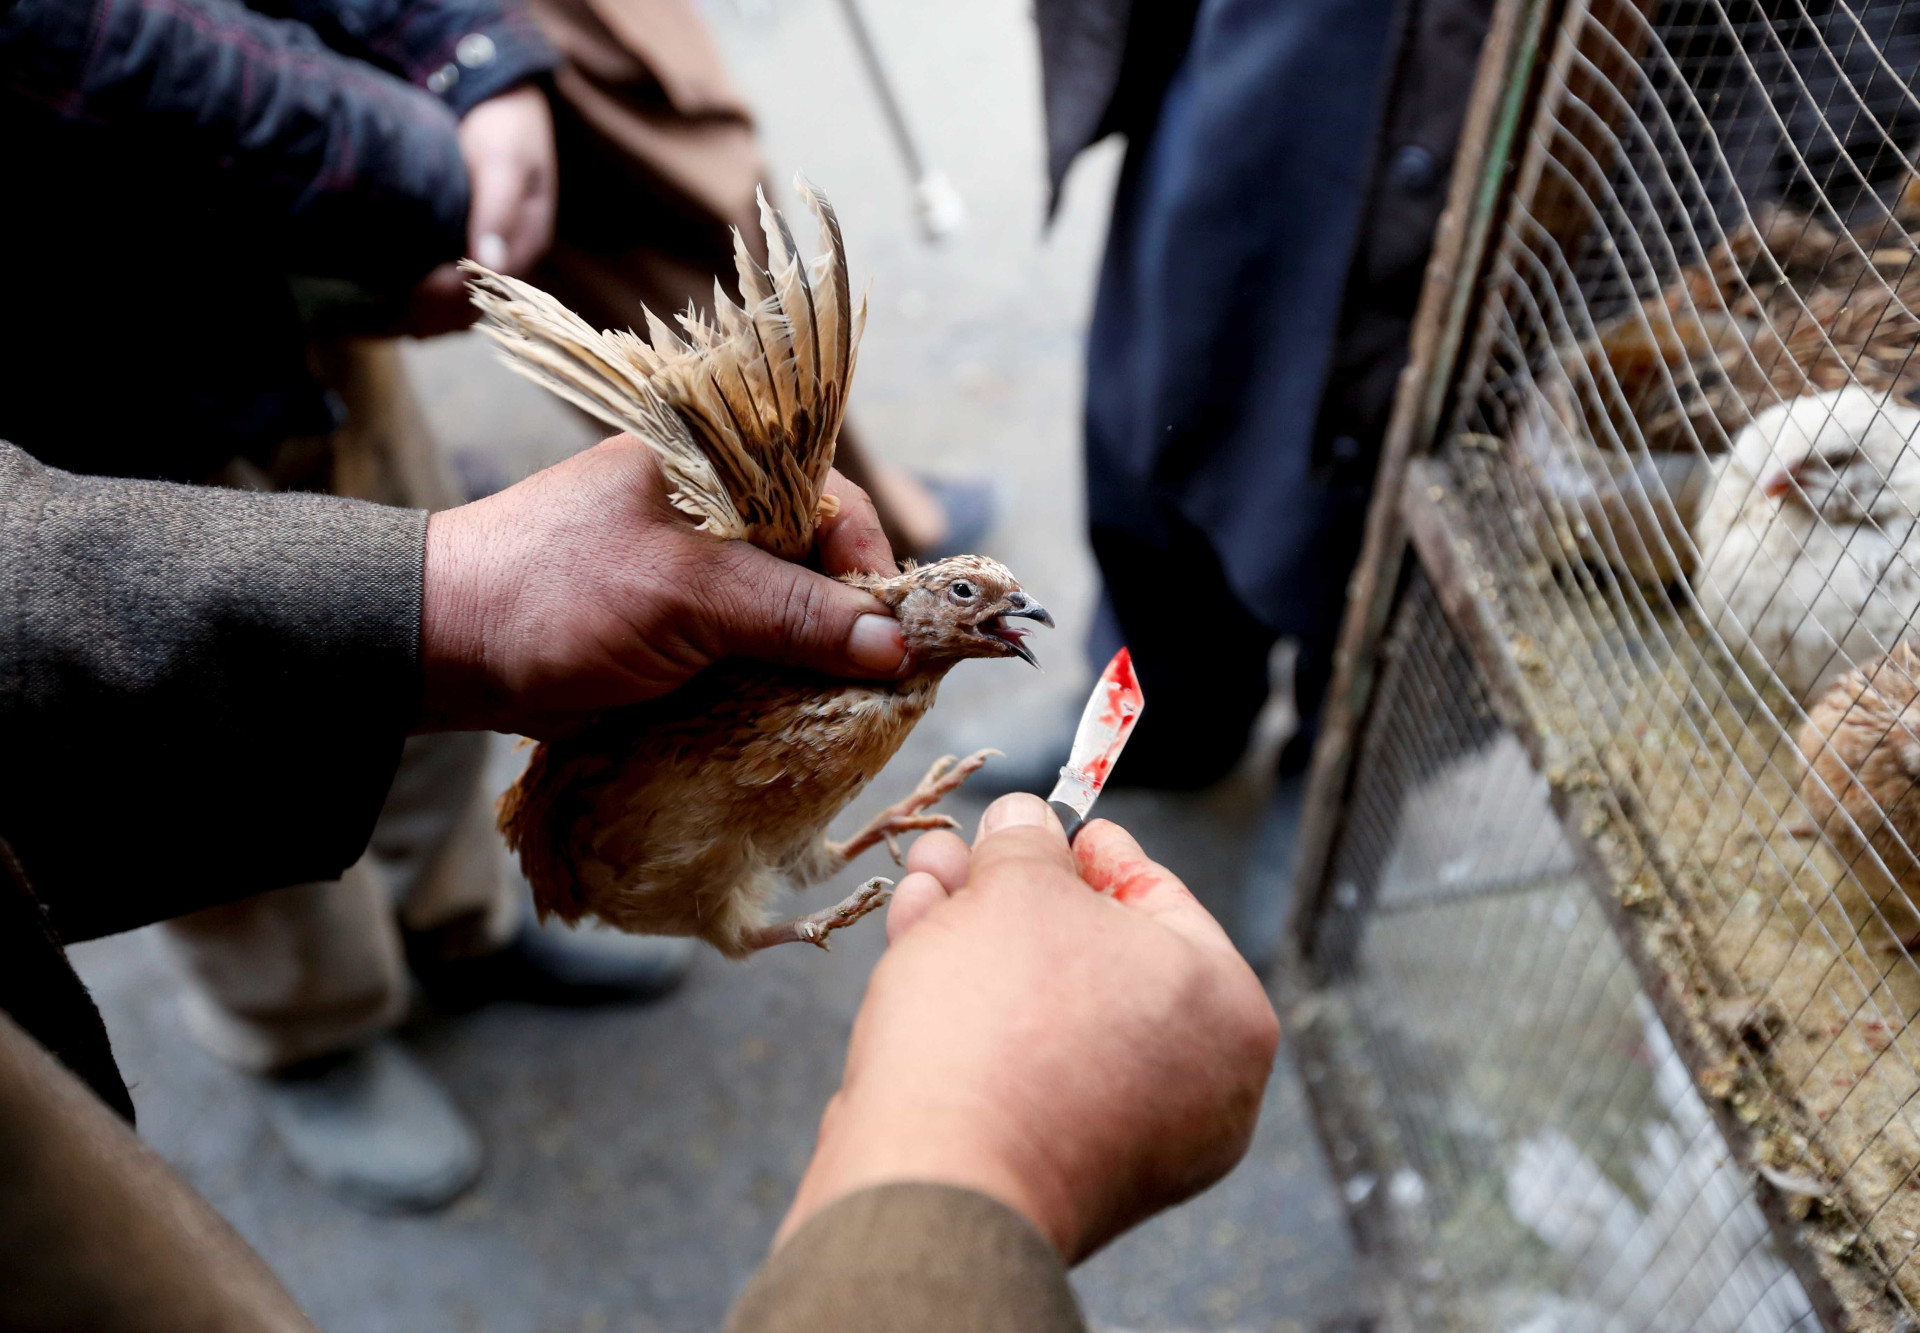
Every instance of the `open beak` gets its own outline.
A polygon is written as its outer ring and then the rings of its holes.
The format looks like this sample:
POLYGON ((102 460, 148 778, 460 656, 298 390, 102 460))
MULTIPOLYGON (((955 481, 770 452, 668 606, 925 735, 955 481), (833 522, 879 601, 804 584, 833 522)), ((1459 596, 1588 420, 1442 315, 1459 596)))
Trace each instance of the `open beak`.
POLYGON ((1778 499, 1795 489, 1799 481, 1799 468, 1776 464, 1765 472, 1760 479, 1760 488, 1768 498, 1778 499))
POLYGON ((1010 595, 1006 608, 983 621, 979 627, 980 631, 1003 642, 1018 656, 1037 668, 1038 660, 1024 641, 1031 631, 1023 627, 1015 627, 1006 623, 1013 618, 1027 618, 1051 628, 1055 623, 1050 613, 1039 603, 1020 591, 1010 595))

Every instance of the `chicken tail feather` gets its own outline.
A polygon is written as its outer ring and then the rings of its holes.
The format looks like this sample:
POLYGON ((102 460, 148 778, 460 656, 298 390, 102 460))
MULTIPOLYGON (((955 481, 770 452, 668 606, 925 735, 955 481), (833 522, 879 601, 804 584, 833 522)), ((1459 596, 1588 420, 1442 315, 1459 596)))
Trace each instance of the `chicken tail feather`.
POLYGON ((718 536, 744 539, 786 558, 801 558, 811 549, 844 412, 867 303, 854 309, 842 234, 834 210, 802 177, 794 187, 819 224, 820 254, 804 262, 784 216, 759 197, 769 261, 761 267, 736 231, 734 252, 742 302, 736 303, 716 284, 712 319, 691 308, 677 317, 679 333, 651 311, 642 309, 648 337, 625 331, 597 332, 558 301, 531 285, 467 262, 473 298, 505 359, 516 371, 611 426, 632 432, 655 449, 674 488, 673 502, 718 536))

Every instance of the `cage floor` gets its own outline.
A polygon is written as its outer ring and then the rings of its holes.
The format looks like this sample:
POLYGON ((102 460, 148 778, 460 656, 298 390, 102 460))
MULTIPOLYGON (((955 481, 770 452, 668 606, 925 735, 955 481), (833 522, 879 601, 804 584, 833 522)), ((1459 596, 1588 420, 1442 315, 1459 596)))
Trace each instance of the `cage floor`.
POLYGON ((1815 1309, 1673 1043, 1555 811, 1552 789, 1521 741, 1494 716, 1487 687, 1441 610, 1430 580, 1416 573, 1396 612, 1381 680, 1358 757, 1354 793, 1312 948, 1319 984, 1290 1011, 1318 1121, 1363 1242, 1397 1278, 1389 1305, 1409 1327, 1545 1333, 1782 1333, 1819 1327, 1815 1309))
POLYGON ((1790 702, 1747 680, 1687 607, 1604 572, 1542 559, 1536 533, 1507 520, 1520 510, 1481 459, 1454 459, 1456 483, 1436 485, 1437 469, 1407 499, 1442 516, 1454 594, 1476 608, 1483 630, 1467 637, 1483 668, 1500 681, 1573 833, 1586 844, 1637 943, 1643 984, 1697 1030, 1683 1045, 1698 1088, 1746 1128, 1750 1163, 1778 1194, 1857 1327, 1889 1327, 1885 1289, 1908 1318, 1920 1299, 1920 1107, 1919 969, 1899 942, 1916 924, 1905 900, 1874 902, 1822 841, 1795 833, 1800 758, 1787 729, 1799 716, 1790 702))
POLYGON ((1320 1021, 1378 1091, 1375 1114, 1356 1118, 1374 1126, 1367 1167, 1344 1181, 1350 1204, 1378 1192, 1401 1221, 1422 1299, 1411 1303, 1419 1328, 1527 1333, 1787 1333, 1820 1327, 1806 1294, 1772 1242, 1767 1222, 1585 883, 1561 880, 1518 892, 1443 898, 1370 920, 1358 969, 1324 996, 1320 1021), (1472 957, 1476 987, 1463 999, 1459 962, 1472 957))

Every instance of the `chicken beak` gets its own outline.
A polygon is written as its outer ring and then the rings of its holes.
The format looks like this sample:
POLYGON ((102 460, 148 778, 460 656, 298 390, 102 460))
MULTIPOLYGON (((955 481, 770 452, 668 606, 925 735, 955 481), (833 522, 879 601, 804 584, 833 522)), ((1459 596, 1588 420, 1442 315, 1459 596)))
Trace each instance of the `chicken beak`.
POLYGON ((1017 592, 1010 595, 1005 609, 994 614, 982 627, 985 632, 1000 641, 1030 665, 1039 668, 1039 662, 1024 640, 1028 631, 1011 627, 1005 624, 1008 619, 1017 617, 1031 619, 1050 628, 1054 627, 1053 617, 1042 605, 1023 593, 1017 592))
POLYGON ((1029 618, 1049 628, 1055 628, 1054 619, 1046 608, 1021 591, 1010 595, 1008 609, 1000 614, 1004 617, 1013 616, 1029 618))
POLYGON ((1798 486, 1799 467, 1777 464, 1762 475, 1759 485, 1764 495, 1771 499, 1780 499, 1798 486))

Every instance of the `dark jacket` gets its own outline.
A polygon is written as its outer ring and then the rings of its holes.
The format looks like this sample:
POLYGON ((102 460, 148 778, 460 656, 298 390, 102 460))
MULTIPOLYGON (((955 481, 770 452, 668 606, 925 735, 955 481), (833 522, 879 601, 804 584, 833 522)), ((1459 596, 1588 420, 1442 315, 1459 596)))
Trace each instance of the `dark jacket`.
POLYGON ((1088 422, 1091 520, 1145 544, 1164 543, 1167 524, 1190 525, 1210 542, 1236 597, 1273 633, 1330 638, 1420 290, 1491 0, 1326 0, 1278 5, 1236 0, 1133 5, 1129 0, 1039 0, 1037 8, 1054 185, 1087 142, 1114 130, 1130 138, 1090 346, 1088 422))
POLYGON ((424 513, 314 495, 271 495, 81 477, 46 468, 11 446, 0 443, 0 772, 0 843, 10 844, 21 876, 0 855, 0 1005, 122 1106, 117 1075, 95 1077, 105 1052, 88 1048, 89 1015, 46 984, 48 936, 70 943, 139 926, 280 885, 335 877, 363 851, 419 704, 418 638, 425 534, 424 513))
POLYGON ((9 317, 0 332, 0 435, 53 462, 87 472, 197 480, 234 456, 332 426, 330 408, 306 367, 302 315, 290 274, 313 279, 302 290, 403 293, 433 266, 462 253, 469 187, 456 136, 457 117, 477 102, 551 69, 557 57, 513 0, 291 0, 249 8, 233 0, 0 0, 0 177, 7 181, 0 242, 9 258, 9 317))

